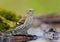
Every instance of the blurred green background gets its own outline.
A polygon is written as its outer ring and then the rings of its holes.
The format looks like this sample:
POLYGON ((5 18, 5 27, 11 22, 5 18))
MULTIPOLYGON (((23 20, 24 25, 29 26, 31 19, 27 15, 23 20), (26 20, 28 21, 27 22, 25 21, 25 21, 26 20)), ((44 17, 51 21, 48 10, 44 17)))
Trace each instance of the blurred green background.
POLYGON ((33 8, 35 11, 35 15, 44 15, 45 13, 45 16, 47 12, 48 13, 53 12, 60 13, 60 0, 0 0, 0 7, 5 9, 10 10, 18 14, 18 15, 23 14, 27 11, 24 10, 27 10, 31 8, 33 8))
POLYGON ((20 14, 19 16, 16 14, 10 11, 4 9, 0 9, 0 32, 4 32, 13 27, 16 26, 17 20, 18 22, 20 18, 21 20, 21 18, 20 14))

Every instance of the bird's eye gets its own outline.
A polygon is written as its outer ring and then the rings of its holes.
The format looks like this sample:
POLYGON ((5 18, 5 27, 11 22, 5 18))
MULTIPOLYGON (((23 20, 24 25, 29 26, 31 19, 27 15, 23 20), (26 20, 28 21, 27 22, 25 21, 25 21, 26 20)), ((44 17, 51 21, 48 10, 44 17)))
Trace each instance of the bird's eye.
POLYGON ((32 12, 32 10, 29 10, 29 12, 32 12))

